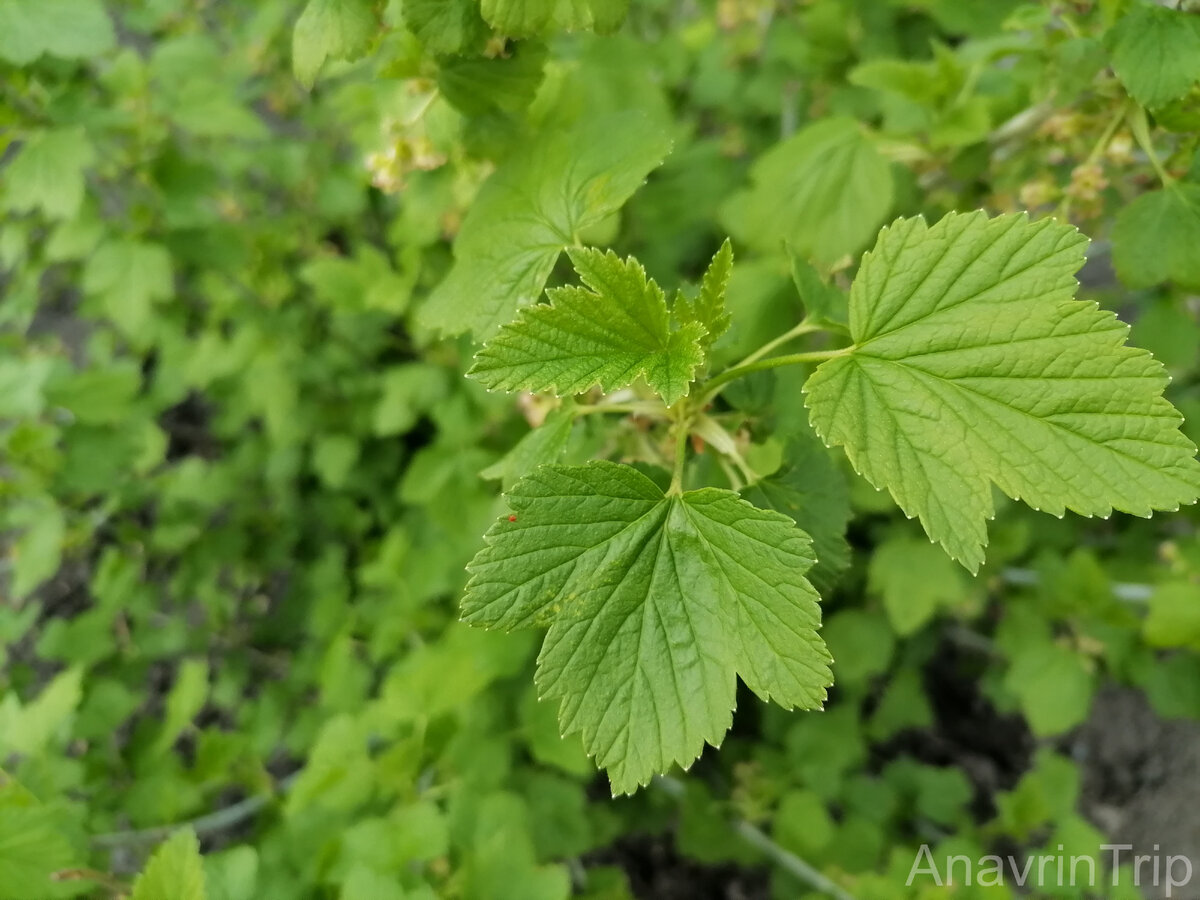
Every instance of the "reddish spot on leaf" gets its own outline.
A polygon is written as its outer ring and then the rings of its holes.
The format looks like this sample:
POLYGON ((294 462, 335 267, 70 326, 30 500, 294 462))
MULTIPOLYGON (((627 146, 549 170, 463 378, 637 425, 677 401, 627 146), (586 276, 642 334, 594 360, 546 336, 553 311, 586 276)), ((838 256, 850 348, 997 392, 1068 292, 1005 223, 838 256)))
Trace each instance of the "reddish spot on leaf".
POLYGON ((511 515, 508 517, 508 521, 513 522, 517 521, 517 516, 515 515, 511 515))

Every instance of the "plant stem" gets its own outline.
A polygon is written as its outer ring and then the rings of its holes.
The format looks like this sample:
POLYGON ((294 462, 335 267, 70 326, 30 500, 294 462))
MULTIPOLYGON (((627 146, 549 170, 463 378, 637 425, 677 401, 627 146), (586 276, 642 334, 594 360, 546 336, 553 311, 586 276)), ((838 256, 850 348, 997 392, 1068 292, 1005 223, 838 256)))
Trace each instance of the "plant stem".
POLYGON ((687 423, 687 401, 683 400, 672 410, 675 420, 674 432, 675 440, 675 453, 671 484, 668 491, 668 495, 678 495, 682 493, 683 472, 686 456, 688 432, 687 423))
POLYGON ((410 127, 423 119, 426 114, 434 102, 442 95, 438 89, 434 88, 402 122, 402 127, 410 127))
POLYGON ((718 374, 707 381, 704 392, 701 397, 701 402, 706 403, 719 394, 721 388, 729 382, 755 372, 787 366, 827 360, 848 354, 853 348, 848 347, 836 350, 803 352, 753 361, 736 365, 718 374))
MULTIPOLYGON (((1106 125, 1100 136, 1081 165, 1088 165, 1094 163, 1107 149, 1118 128, 1130 113, 1130 105, 1128 101, 1122 103, 1106 125)), ((1070 194, 1065 194, 1054 215, 1069 223, 1071 208, 1071 198, 1070 194)))
POLYGON ((761 851, 780 867, 811 887, 838 900, 855 900, 854 897, 800 857, 777 844, 759 828, 746 820, 738 820, 731 824, 734 831, 748 843, 761 851))
MULTIPOLYGON (((743 819, 733 819, 728 825, 747 843, 759 850, 781 868, 812 888, 839 900, 856 900, 853 896, 800 857, 780 846, 758 827, 743 819)), ((682 800, 686 792, 683 783, 673 777, 659 775, 651 783, 676 800, 682 800)))
POLYGON ((801 322, 795 327, 765 344, 735 365, 740 366, 754 362, 765 356, 777 347, 795 338, 806 334, 824 330, 821 326, 811 324, 806 320, 801 322))
POLYGON ((1169 186, 1174 180, 1166 170, 1154 149, 1145 109, 1127 104, 1125 109, 1131 132, 1154 169, 1163 187, 1169 186))
POLYGON ((591 405, 577 405, 572 411, 573 416, 582 416, 592 414, 614 413, 644 415, 651 417, 661 417, 666 411, 662 404, 646 401, 641 402, 619 403, 602 403, 591 405))
POLYGON ((1115 133, 1130 111, 1129 103, 1123 103, 1108 123, 1100 137, 1087 156, 1084 163, 1093 163, 1107 149, 1115 133))
POLYGON ((294 773, 278 783, 276 793, 251 796, 230 806, 191 820, 143 829, 117 832, 92 836, 91 843, 103 847, 117 847, 161 842, 181 828, 191 827, 199 837, 224 830, 254 816, 260 811, 287 792, 297 780, 299 773, 294 773))

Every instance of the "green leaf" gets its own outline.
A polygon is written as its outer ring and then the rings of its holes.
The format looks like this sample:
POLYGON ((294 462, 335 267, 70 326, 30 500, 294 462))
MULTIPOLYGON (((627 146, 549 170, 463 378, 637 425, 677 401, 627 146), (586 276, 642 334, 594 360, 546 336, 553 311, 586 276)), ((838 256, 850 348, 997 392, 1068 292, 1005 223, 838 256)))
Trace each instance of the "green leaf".
POLYGON ((628 0, 482 0, 481 9, 483 17, 497 30, 512 37, 527 37, 544 35, 553 30, 594 30, 600 33, 607 33, 616 30, 625 18, 629 5, 628 0))
POLYGON ((1005 686, 1017 699, 1034 735, 1039 737, 1061 734, 1086 720, 1094 687, 1092 677, 1078 653, 1047 640, 1025 641, 1013 656, 1011 666, 1004 679, 1005 686))
POLYGON ((445 398, 449 390, 445 371, 432 363, 416 362, 388 368, 381 373, 377 382, 383 393, 374 409, 372 417, 372 432, 378 436, 400 435, 411 429, 420 416, 437 407, 445 398))
POLYGON ((864 247, 892 207, 893 181, 889 166, 854 119, 832 118, 810 125, 768 151, 755 164, 751 172, 752 188, 733 197, 723 210, 723 219, 734 237, 764 252, 775 252, 786 241, 795 251, 826 267, 864 247))
POLYGON ((558 0, 481 0, 481 11, 484 18, 492 27, 505 34, 514 37, 523 37, 540 35, 549 30, 553 19, 558 0))
POLYGON ((66 896, 71 889, 53 880, 54 873, 81 863, 52 809, 43 804, 0 769, 0 900, 28 900, 32 897, 43 898, 66 896))
POLYGON ((617 30, 625 20, 629 7, 629 0, 558 0, 556 11, 556 26, 564 30, 592 30, 599 34, 608 34, 617 30))
POLYGON ((11 515, 10 525, 24 526, 24 530, 13 543, 11 551, 12 569, 10 588, 14 600, 22 600, 58 571, 61 565, 63 545, 66 538, 66 520, 62 508, 51 501, 41 501, 17 508, 11 515))
POLYGON ((180 663, 175 681, 167 697, 161 725, 150 752, 159 755, 168 751, 201 710, 207 700, 209 688, 209 669, 206 661, 202 659, 187 659, 180 663))
POLYGON ((58 674, 41 691, 36 699, 22 706, 16 700, 16 694, 7 694, 4 705, 0 707, 0 721, 5 726, 0 736, 0 749, 5 757, 14 754, 36 758, 55 745, 65 743, 67 726, 78 708, 82 695, 82 669, 73 667, 58 674))
POLYGON ((790 252, 792 279, 808 317, 814 321, 830 323, 845 328, 848 322, 848 310, 846 296, 841 290, 825 282, 813 266, 799 254, 790 252))
POLYGON ((120 239, 103 243, 88 260, 83 270, 82 287, 86 292, 98 296, 108 316, 126 335, 136 339, 151 325, 154 303, 171 298, 174 292, 174 281, 170 255, 162 245, 146 242, 120 239))
POLYGON ((895 650, 895 639, 891 630, 881 616, 861 609, 847 609, 830 618, 825 629, 825 639, 836 661, 836 678, 840 688, 858 689, 867 685, 871 679, 887 670, 895 650))
POLYGON ((828 452, 809 431, 807 439, 802 435, 789 442, 784 453, 784 462, 775 473, 743 489, 742 496, 756 506, 773 509, 789 517, 812 538, 816 562, 806 576, 823 596, 831 590, 850 561, 850 549, 845 539, 845 531, 851 516, 848 487, 841 469, 828 452))
POLYGON ((311 88, 326 59, 342 60, 355 58, 366 50, 379 27, 369 0, 310 0, 296 23, 293 35, 293 68, 297 79, 307 88, 311 88))
POLYGON ((1113 69, 1130 94, 1144 107, 1153 109, 1185 95, 1200 78, 1200 16, 1169 9, 1154 3, 1139 3, 1113 26, 1108 35, 1113 69))
POLYGON ((1162 189, 1143 194, 1118 212, 1112 234, 1113 262, 1119 276, 1126 285, 1137 288, 1146 287, 1170 280, 1188 288, 1200 288, 1200 254, 1196 249, 1200 244, 1200 184, 1175 182, 1162 189))
POLYGON ((875 249, 866 255, 851 289, 850 309, 853 349, 820 365, 804 386, 813 426, 828 444, 843 445, 855 468, 877 487, 887 487, 908 516, 918 516, 930 536, 973 572, 983 560, 987 519, 994 515, 991 484, 1036 508, 1061 516, 1068 509, 1085 515, 1107 516, 1116 509, 1148 517, 1154 509, 1173 509, 1200 496, 1200 470, 1192 443, 1179 432, 1180 415, 1161 395, 1168 379, 1161 365, 1146 352, 1124 345, 1128 327, 1094 304, 1072 300, 1086 239, 1071 227, 1014 214, 993 218, 976 213, 948 215, 931 228, 921 219, 902 219, 882 231, 875 249))
POLYGON ((700 340, 705 348, 709 347, 727 331, 731 323, 731 317, 725 306, 725 297, 733 262, 733 254, 731 242, 727 238, 713 258, 703 276, 697 296, 692 298, 681 295, 675 302, 673 310, 681 324, 696 322, 703 328, 705 333, 700 340))
POLYGON ((552 303, 530 307, 480 350, 468 374, 492 389, 546 391, 562 396, 581 393, 598 384, 606 393, 625 386, 642 376, 669 406, 687 394, 695 371, 705 358, 701 342, 706 332, 698 322, 690 322, 673 331, 663 292, 633 257, 622 261, 614 254, 592 249, 569 250, 570 259, 586 287, 568 286, 547 291, 552 303))
POLYGON ((1148 644, 1160 647, 1188 647, 1200 650, 1200 588, 1193 584, 1181 581, 1157 585, 1149 601, 1149 613, 1143 624, 1143 634, 1148 644))
POLYGON ((115 34, 111 21, 101 0, 0 0, 0 58, 19 66, 30 64, 44 53, 67 59, 85 59, 100 55, 115 47, 115 34))
POLYGON ((558 462, 567 447, 575 420, 575 416, 569 407, 553 410, 541 425, 531 430, 521 438, 504 457, 480 472, 481 477, 489 479, 500 479, 505 490, 509 489, 522 477, 540 465, 558 462))
POLYGON ((772 834, 776 842, 786 850, 804 856, 820 856, 834 837, 836 827, 825 803, 819 795, 809 790, 791 790, 783 796, 772 822, 772 834))
POLYGON ((444 59, 439 63, 437 80, 439 89, 448 102, 468 116, 477 116, 490 114, 517 115, 529 106, 542 82, 546 53, 544 46, 528 42, 519 44, 508 56, 494 59, 483 57, 452 57, 444 59))
POLYGON ((436 53, 458 53, 483 40, 489 32, 480 14, 478 0, 405 0, 401 10, 406 25, 429 51, 436 53))
POLYGON ((913 634, 929 621, 940 607, 947 606, 964 598, 968 589, 963 571, 934 545, 922 538, 899 534, 880 543, 872 554, 868 568, 868 590, 882 598, 884 608, 896 633, 902 636, 913 634))
POLYGON ((404 900, 405 893, 396 876, 382 875, 363 864, 359 864, 352 868, 342 884, 339 900, 355 900, 359 898, 370 897, 376 900, 404 900))
POLYGON ((207 895, 202 860, 196 835, 189 827, 178 831, 158 847, 133 885, 130 900, 205 900, 207 895))
POLYGON ((579 467, 545 466, 520 481, 508 497, 514 514, 501 517, 485 537, 486 545, 468 567, 472 574, 462 605, 466 622, 505 629, 549 625, 536 678, 543 696, 560 700, 559 717, 564 733, 581 732, 586 750, 607 770, 615 793, 629 793, 675 762, 688 766, 708 743, 718 745, 731 722, 736 672, 757 695, 788 707, 819 708, 830 683, 829 656, 817 631, 820 619, 817 594, 803 576, 813 562, 810 539, 784 516, 755 508, 728 491, 704 489, 670 497, 637 470, 606 461, 579 467))
POLYGON ((562 249, 576 244, 579 234, 617 211, 671 148, 667 133, 643 113, 629 112, 598 116, 566 130, 543 136, 498 169, 473 201, 455 243, 455 265, 419 312, 421 325, 448 335, 471 331, 483 339, 511 320, 518 309, 537 300, 562 249))
POLYGON ((3 174, 4 208, 14 212, 26 212, 39 208, 51 219, 72 219, 79 211, 85 192, 84 170, 95 161, 95 151, 82 128, 66 128, 49 131, 36 132, 22 147, 3 174))

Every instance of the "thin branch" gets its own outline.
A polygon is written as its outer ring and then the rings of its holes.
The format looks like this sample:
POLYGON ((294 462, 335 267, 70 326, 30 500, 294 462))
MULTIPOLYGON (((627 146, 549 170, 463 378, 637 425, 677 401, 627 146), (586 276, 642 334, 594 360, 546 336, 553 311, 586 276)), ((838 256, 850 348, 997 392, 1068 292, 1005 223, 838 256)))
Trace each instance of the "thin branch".
MULTIPOLYGON (((1114 582, 1111 586, 1112 595, 1121 601, 1133 604, 1142 604, 1148 602, 1154 592, 1154 586, 1149 584, 1137 583, 1114 582)), ((1013 567, 1007 567, 1000 573, 1002 578, 1006 583, 1016 586, 1035 587, 1041 583, 1041 578, 1035 570, 1013 567)))
POLYGON ((677 407, 674 426, 675 448, 674 463, 671 483, 668 492, 671 496, 682 493, 682 483, 689 432, 687 418, 687 402, 680 402, 677 407))
POLYGON ((181 828, 190 827, 200 837, 230 828, 252 817, 291 788, 299 776, 298 771, 279 782, 276 793, 253 796, 227 807, 197 818, 177 823, 134 830, 128 830, 92 836, 91 841, 97 846, 114 848, 123 846, 159 843, 181 828))
MULTIPOLYGON (((780 867, 810 887, 839 900, 856 900, 856 898, 823 874, 808 862, 774 842, 766 833, 748 821, 741 819, 734 819, 729 822, 731 829, 746 842, 760 851, 780 867)), ((676 800, 681 800, 686 792, 683 783, 673 777, 660 775, 651 782, 676 800)))
POLYGON ((754 362, 765 356, 779 346, 802 335, 826 330, 821 326, 806 321, 801 322, 797 326, 768 342, 736 364, 736 366, 743 366, 754 362))
POLYGON ((727 383, 755 372, 792 365, 824 361, 848 354, 854 347, 847 347, 838 350, 816 351, 792 354, 768 358, 734 366, 714 376, 706 382, 700 405, 712 400, 727 383))

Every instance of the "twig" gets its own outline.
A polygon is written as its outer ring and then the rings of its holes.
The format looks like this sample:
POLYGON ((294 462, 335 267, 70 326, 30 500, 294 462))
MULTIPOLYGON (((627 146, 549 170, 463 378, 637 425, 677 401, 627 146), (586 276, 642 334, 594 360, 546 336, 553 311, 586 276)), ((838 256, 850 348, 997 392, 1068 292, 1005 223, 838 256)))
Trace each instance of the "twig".
MULTIPOLYGON (((1112 595, 1122 601, 1133 604, 1147 603, 1154 593, 1154 586, 1150 584, 1115 582, 1111 586, 1112 595)), ((1016 586, 1034 587, 1041 583, 1041 578, 1035 570, 1013 567, 1007 567, 1000 573, 1002 580, 1009 584, 1016 586)))
MULTIPOLYGON (((839 900, 856 900, 856 898, 797 855, 780 846, 758 827, 743 819, 734 819, 729 823, 731 828, 746 842, 760 851, 780 867, 814 889, 839 900)), ((682 799, 685 793, 685 786, 672 776, 656 776, 652 783, 676 800, 682 799)))
POLYGON ((91 842, 102 847, 118 847, 162 842, 179 829, 189 827, 200 837, 224 830, 251 818, 279 796, 287 792, 299 777, 299 771, 280 781, 276 794, 263 794, 247 798, 230 806, 188 821, 135 830, 128 830, 92 836, 91 842))

